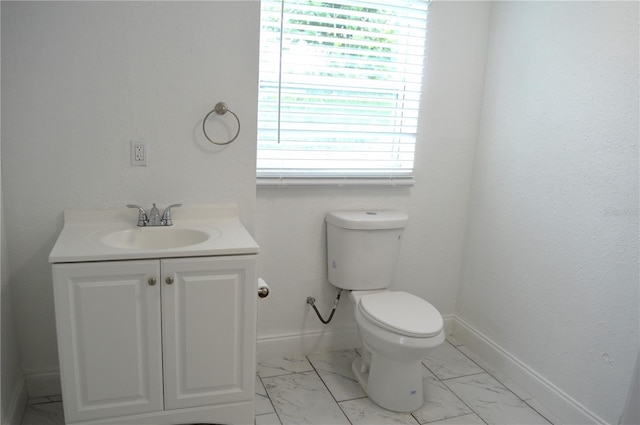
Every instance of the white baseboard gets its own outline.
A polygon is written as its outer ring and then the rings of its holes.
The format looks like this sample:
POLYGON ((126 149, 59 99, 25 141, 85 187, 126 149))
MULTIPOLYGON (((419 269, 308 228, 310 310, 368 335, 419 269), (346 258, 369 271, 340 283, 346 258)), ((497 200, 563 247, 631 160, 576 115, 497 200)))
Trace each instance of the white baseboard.
POLYGON ((285 355, 304 355, 315 353, 335 350, 356 348, 360 346, 357 332, 357 328, 324 329, 321 331, 316 331, 304 333, 293 333, 258 336, 257 341, 257 360, 262 361, 285 355))
POLYGON ((41 397, 57 395, 61 394, 61 384, 59 371, 48 371, 44 372, 33 372, 25 374, 26 382, 26 386, 28 391, 29 397, 41 397))
POLYGON ((21 376, 14 390, 8 410, 3 422, 3 425, 9 425, 20 424, 22 421, 28 399, 28 395, 24 377, 21 376))
POLYGON ((544 377, 479 331, 458 317, 454 315, 452 325, 452 335, 491 368, 497 371, 505 376, 520 388, 525 391, 563 424, 606 424, 607 422, 581 404, 544 377))
MULTIPOLYGON (((356 326, 347 328, 329 329, 304 333, 292 333, 273 335, 258 336, 257 341, 257 360, 261 361, 285 355, 305 355, 315 353, 338 350, 358 348, 360 344, 356 326)), ((453 324, 453 316, 443 316, 444 322, 445 334, 450 334, 453 324)))
POLYGON ((452 333, 455 317, 454 315, 443 315, 443 316, 445 335, 451 335, 452 333))

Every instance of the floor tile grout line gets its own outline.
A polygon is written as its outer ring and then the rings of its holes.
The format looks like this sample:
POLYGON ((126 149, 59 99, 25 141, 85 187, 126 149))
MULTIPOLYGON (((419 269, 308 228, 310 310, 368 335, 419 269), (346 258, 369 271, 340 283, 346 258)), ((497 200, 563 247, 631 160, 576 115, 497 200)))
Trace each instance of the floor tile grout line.
POLYGON ((37 409, 36 406, 41 406, 39 405, 45 404, 60 403, 62 408, 62 401, 56 401, 58 402, 46 403, 39 403, 28 405, 23 413, 20 424, 25 424, 25 418, 31 416, 32 420, 27 423, 32 423, 33 415, 39 416, 39 419, 45 418, 50 421, 51 425, 57 424, 64 425, 64 416, 63 411, 61 419, 56 413, 50 411, 37 409))
POLYGON ((479 368, 484 371, 488 373, 486 370, 463 352, 459 349, 459 347, 463 347, 465 345, 461 344, 457 346, 453 344, 449 343, 455 349, 467 359, 470 361, 479 368))
POLYGON ((472 406, 471 406, 460 397, 445 381, 458 378, 465 377, 482 374, 483 373, 488 373, 483 367, 479 365, 471 359, 457 347, 464 345, 462 344, 457 346, 449 341, 446 341, 455 349, 480 369, 484 372, 473 374, 461 375, 461 376, 444 379, 440 378, 437 374, 430 370, 427 366, 422 363, 435 377, 439 381, 459 400, 474 414, 484 423, 487 424, 487 422, 483 419, 479 413, 474 410, 472 406))
MULTIPOLYGON (((466 406, 470 409, 470 411, 478 417, 483 423, 487 424, 487 423, 478 412, 474 411, 476 410, 466 402, 451 388, 450 388, 444 380, 439 381, 442 382, 449 391, 459 400, 466 406)), ((465 375, 468 376, 474 376, 472 375, 465 375)), ((454 379, 456 378, 452 378, 450 379, 454 379)))
POLYGON ((439 422, 447 420, 447 421, 450 420, 470 415, 474 415, 478 417, 482 422, 482 423, 487 424, 487 422, 474 411, 473 410, 470 412, 466 413, 447 418, 441 419, 439 419, 436 421, 421 423, 421 425, 428 425, 439 422))
POLYGON ((283 369, 283 373, 274 375, 264 376, 265 377, 262 376, 258 373, 255 374, 262 379, 263 378, 271 378, 289 375, 291 374, 302 373, 311 371, 313 370, 294 371, 287 371, 283 369))
POLYGON ((267 391, 263 381, 261 377, 259 376, 257 376, 257 377, 265 391, 266 395, 268 400, 271 405, 272 408, 275 412, 275 407, 272 400, 271 400, 270 396, 267 391))
MULTIPOLYGON (((482 417, 467 403, 456 393, 443 381, 446 381, 440 378, 434 373, 423 363, 421 364, 430 371, 436 379, 437 380, 445 386, 456 398, 468 408, 471 412, 477 416, 486 424, 486 423, 482 417)), ((463 375, 466 376, 472 376, 473 374, 469 375, 463 375)), ((480 370, 481 368, 484 372, 484 369, 480 367, 480 370)), ((456 379, 454 378, 449 378, 452 379, 456 379)), ((458 416, 462 416, 464 415, 460 415, 458 416)))
POLYGON ((413 412, 409 412, 410 414, 413 418, 419 425, 423 425, 422 421, 421 423, 420 421, 414 414, 415 411, 411 411, 413 412))
MULTIPOLYGON (((311 360, 310 360, 308 355, 305 357, 312 367, 313 367, 314 371, 323 384, 342 413, 347 420, 349 424, 353 425, 352 421, 351 421, 346 413, 343 408, 337 400, 334 395, 329 388, 324 380, 321 376, 316 367, 311 360)), ((355 352, 359 355, 359 353, 355 352)))
POLYGON ((443 382, 461 378, 467 377, 484 374, 488 374, 491 376, 489 373, 483 370, 482 372, 472 373, 464 375, 455 376, 447 378, 440 378, 436 376, 441 382, 443 382))
POLYGON ((555 425, 550 419, 541 412, 539 411, 534 407, 526 400, 521 399, 524 403, 537 413, 548 422, 549 425, 555 425))
POLYGON ((428 366, 424 364, 424 359, 425 361, 424 357, 421 361, 422 366, 426 368, 436 379, 440 380, 440 379, 428 366))
POLYGON ((364 396, 360 397, 355 397, 342 400, 338 401, 338 403, 348 402, 351 401, 360 400, 364 399, 369 398, 366 394, 364 396))
MULTIPOLYGON (((264 389, 268 399, 274 411, 273 413, 275 413, 277 417, 280 424, 282 425, 282 421, 268 392, 266 387, 263 382, 261 376, 257 375, 264 389)), ((254 424, 255 422, 255 417, 261 415, 255 415, 255 407, 254 410, 254 424)), ((267 414, 269 413, 264 413, 267 414)))
POLYGON ((442 381, 442 380, 459 378, 465 376, 470 376, 482 373, 490 373, 481 366, 474 361, 463 352, 457 348, 464 345, 460 344, 459 346, 454 345, 449 341, 445 340, 445 342, 449 344, 453 348, 457 350, 461 354, 468 360, 481 370, 484 372, 472 373, 453 377, 449 378, 441 378, 424 363, 424 361, 426 358, 421 361, 424 366, 435 376, 442 381))
POLYGON ((51 401, 33 402, 27 402, 27 406, 29 406, 40 405, 45 404, 62 403, 62 400, 58 401, 51 401))
MULTIPOLYGON (((456 349, 468 359, 475 364, 487 374, 497 381, 501 385, 508 391, 512 394, 519 400, 524 403, 530 408, 537 413, 547 421, 550 425, 554 425, 552 421, 550 420, 544 415, 532 406, 524 399, 519 396, 507 385, 501 380, 492 373, 481 366, 474 361, 468 356, 458 348, 459 346, 452 345, 456 349)), ((460 346, 461 347, 465 346, 462 343, 460 346)), ((470 374, 466 376, 471 376, 470 374)))

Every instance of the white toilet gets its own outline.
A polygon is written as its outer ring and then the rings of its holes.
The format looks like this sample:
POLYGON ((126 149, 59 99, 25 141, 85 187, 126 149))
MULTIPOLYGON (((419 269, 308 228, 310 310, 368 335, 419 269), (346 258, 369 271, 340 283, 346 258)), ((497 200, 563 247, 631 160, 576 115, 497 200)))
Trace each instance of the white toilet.
POLYGON ((352 369, 360 384, 372 401, 389 410, 407 412, 420 408, 424 402, 421 361, 427 354, 429 349, 442 343, 445 339, 442 316, 430 303, 414 295, 400 291, 387 290, 392 281, 404 228, 409 220, 406 213, 395 211, 339 211, 329 213, 326 218, 327 229, 328 276, 330 282, 336 287, 348 290, 355 304, 355 316, 365 353, 353 362, 352 369))

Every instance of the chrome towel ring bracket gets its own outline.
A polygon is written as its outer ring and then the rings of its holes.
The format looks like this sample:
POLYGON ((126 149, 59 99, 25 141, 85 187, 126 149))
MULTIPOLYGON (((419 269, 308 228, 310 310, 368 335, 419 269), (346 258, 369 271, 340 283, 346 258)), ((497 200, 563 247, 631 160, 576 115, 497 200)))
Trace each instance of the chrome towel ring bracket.
POLYGON ((237 115, 232 111, 228 107, 226 103, 222 102, 218 102, 212 110, 204 117, 202 125, 202 129, 205 137, 212 143, 218 145, 227 145, 235 141, 238 136, 240 132, 240 121, 237 115), (227 113, 228 112, 234 116, 237 123, 237 130, 234 136, 229 140, 225 142, 218 142, 211 139, 207 133, 206 128, 206 123, 209 117, 214 113, 218 115, 223 115, 227 113))

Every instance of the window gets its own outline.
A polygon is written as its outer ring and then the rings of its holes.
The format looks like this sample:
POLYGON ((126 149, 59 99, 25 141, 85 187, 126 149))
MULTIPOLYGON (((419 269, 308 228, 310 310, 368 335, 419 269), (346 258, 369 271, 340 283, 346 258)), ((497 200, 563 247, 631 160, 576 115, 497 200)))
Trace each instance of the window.
POLYGON ((428 2, 421 0, 380 1, 336 0, 329 2, 310 0, 262 0, 257 172, 260 179, 314 178, 411 179, 413 165, 424 64, 428 2))

